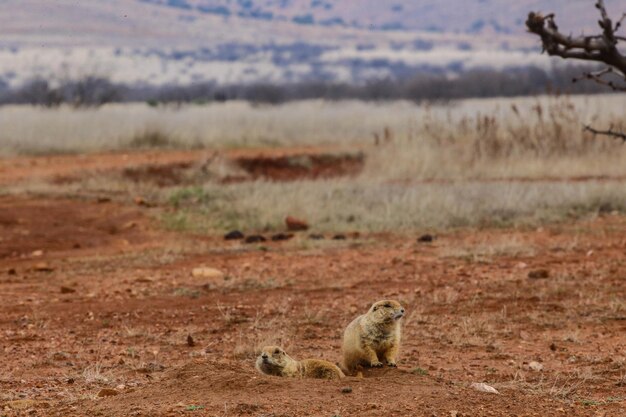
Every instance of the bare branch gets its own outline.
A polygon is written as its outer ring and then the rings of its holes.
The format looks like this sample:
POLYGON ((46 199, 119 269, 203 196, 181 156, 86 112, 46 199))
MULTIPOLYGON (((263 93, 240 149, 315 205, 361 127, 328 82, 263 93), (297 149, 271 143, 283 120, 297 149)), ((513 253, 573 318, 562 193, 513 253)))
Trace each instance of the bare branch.
MULTIPOLYGON (((624 13, 623 13, 621 17, 617 22, 615 25, 614 30, 614 32, 617 32, 620 28, 623 22, 626 17, 626 12, 624 13)), ((624 40, 624 38, 619 37, 620 40, 624 40)))
POLYGON ((626 74, 626 59, 617 48, 617 43, 623 38, 615 36, 615 29, 621 25, 621 20, 614 26, 606 11, 604 0, 597 0, 596 7, 600 10, 601 18, 598 23, 602 31, 602 35, 586 36, 576 36, 566 35, 560 32, 556 23, 554 13, 544 16, 540 13, 533 12, 529 13, 526 24, 529 31, 540 36, 544 51, 550 55, 558 57, 601 62, 616 68, 622 74, 626 74))
POLYGON ((581 77, 574 78, 572 81, 575 83, 583 79, 589 79, 595 81, 596 83, 610 87, 613 91, 626 91, 626 86, 616 85, 613 81, 609 80, 608 81, 601 77, 607 74, 611 74, 616 72, 612 67, 608 67, 602 70, 593 72, 584 72, 581 77))
MULTIPOLYGON (((614 81, 604 77, 614 73, 626 81, 626 57, 618 50, 617 46, 620 41, 626 41, 626 37, 615 36, 626 17, 626 13, 623 13, 620 19, 614 25, 608 14, 603 0, 596 0, 595 7, 599 10, 600 16, 598 23, 602 30, 601 34, 589 36, 568 36, 559 31, 554 14, 543 15, 536 12, 530 12, 526 22, 527 29, 541 38, 543 51, 552 56, 558 56, 564 59, 575 59, 603 63, 609 67, 598 71, 583 73, 582 77, 573 79, 573 83, 585 78, 606 86, 615 91, 626 91, 626 86, 616 85, 614 81)), ((611 128, 607 130, 598 130, 589 126, 585 126, 585 130, 597 135, 602 135, 620 138, 626 143, 626 133, 615 131, 611 128)))
POLYGON ((601 135, 613 137, 618 138, 622 140, 626 143, 626 134, 618 131, 614 131, 611 126, 608 130, 602 131, 604 130, 598 130, 587 125, 585 125, 583 130, 590 132, 595 135, 601 135))

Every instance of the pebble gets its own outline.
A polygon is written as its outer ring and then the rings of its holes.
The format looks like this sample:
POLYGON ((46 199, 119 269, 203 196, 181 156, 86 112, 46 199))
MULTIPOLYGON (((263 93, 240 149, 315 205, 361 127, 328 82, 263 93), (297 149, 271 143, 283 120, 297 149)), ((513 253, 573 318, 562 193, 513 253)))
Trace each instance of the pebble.
POLYGON ((218 279, 224 279, 224 273, 218 269, 209 267, 197 267, 193 268, 191 273, 193 277, 199 278, 218 279))
POLYGON ((118 395, 119 393, 117 390, 109 388, 104 388, 100 390, 97 395, 99 397, 108 397, 118 395))
POLYGON ((471 388, 481 392, 496 394, 500 394, 499 393, 496 389, 491 386, 484 383, 471 383, 471 388))
POLYGON ((272 241, 282 241, 291 239, 295 235, 291 234, 280 233, 273 235, 271 238, 272 241))
POLYGON ((544 279, 549 278, 549 271, 546 269, 536 269, 538 270, 533 270, 528 273, 528 278, 531 279, 544 279))
POLYGON ((61 294, 66 294, 75 293, 76 291, 75 289, 65 286, 61 286, 60 289, 61 294))
POLYGON ((418 242, 423 243, 429 243, 434 241, 434 239, 433 235, 429 234, 424 234, 417 239, 418 242))
POLYGON ((296 218, 291 216, 287 216, 285 219, 286 226, 289 231, 299 231, 308 230, 309 228, 309 224, 304 220, 296 218))
POLYGON ((251 235, 245 238, 245 243, 251 244, 249 243, 255 243, 266 242, 267 240, 268 239, 261 235, 251 235))
POLYGON ((241 231, 237 230, 234 230, 229 232, 224 235, 224 240, 237 240, 242 239, 245 237, 243 233, 241 231))

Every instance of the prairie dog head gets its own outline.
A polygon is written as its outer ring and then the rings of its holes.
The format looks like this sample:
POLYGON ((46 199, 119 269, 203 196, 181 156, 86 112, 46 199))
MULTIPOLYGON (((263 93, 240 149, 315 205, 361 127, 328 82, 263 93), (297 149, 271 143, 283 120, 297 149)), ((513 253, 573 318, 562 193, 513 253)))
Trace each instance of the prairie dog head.
POLYGON ((293 360, 281 347, 272 345, 270 346, 265 346, 258 357, 256 363, 257 369, 263 373, 273 375, 280 375, 281 373, 293 360))
POLYGON ((381 300, 372 305, 368 313, 370 320, 377 323, 392 323, 398 321, 404 316, 405 310, 403 306, 398 302, 394 300, 381 300))

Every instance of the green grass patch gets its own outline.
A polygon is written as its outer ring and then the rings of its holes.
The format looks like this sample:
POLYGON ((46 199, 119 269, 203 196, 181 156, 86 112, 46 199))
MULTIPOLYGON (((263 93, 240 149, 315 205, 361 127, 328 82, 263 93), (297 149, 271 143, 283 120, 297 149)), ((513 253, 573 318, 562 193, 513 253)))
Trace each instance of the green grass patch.
POLYGON ((429 374, 428 371, 422 368, 418 367, 415 368, 411 370, 411 373, 422 376, 425 376, 429 374))

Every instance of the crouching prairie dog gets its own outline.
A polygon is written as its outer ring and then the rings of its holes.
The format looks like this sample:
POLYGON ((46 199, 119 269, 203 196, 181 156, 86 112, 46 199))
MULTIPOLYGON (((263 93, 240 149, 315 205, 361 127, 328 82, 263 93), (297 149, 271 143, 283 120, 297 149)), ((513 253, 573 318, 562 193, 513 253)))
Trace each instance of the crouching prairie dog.
POLYGON ((395 300, 382 300, 373 304, 367 313, 356 318, 349 324, 344 333, 342 350, 344 371, 350 374, 354 374, 358 366, 381 367, 385 364, 395 368, 399 351, 401 336, 401 320, 406 310, 395 300))
POLYGON ((286 377, 314 378, 327 379, 339 379, 345 377, 344 373, 335 365, 325 360, 309 359, 298 361, 289 356, 283 349, 277 346, 265 346, 258 357, 256 363, 256 368, 262 373, 270 375, 286 377))

